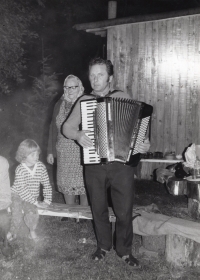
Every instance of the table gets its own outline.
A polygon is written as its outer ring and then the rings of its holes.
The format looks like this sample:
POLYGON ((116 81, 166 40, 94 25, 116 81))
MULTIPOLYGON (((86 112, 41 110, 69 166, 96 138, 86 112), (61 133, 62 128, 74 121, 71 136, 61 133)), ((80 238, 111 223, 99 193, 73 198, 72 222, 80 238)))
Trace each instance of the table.
POLYGON ((155 159, 151 158, 153 159, 141 159, 140 162, 152 162, 167 163, 172 163, 183 162, 183 161, 181 158, 180 160, 176 159, 170 159, 172 160, 162 158, 160 159, 155 159))

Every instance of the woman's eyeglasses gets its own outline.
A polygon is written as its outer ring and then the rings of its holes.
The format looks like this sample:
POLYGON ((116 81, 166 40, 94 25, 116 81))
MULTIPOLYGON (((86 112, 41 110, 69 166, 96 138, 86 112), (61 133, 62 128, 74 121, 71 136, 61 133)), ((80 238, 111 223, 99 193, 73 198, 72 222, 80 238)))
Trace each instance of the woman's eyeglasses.
POLYGON ((80 86, 73 86, 69 87, 67 86, 62 87, 67 90, 73 89, 73 90, 79 87, 80 86))

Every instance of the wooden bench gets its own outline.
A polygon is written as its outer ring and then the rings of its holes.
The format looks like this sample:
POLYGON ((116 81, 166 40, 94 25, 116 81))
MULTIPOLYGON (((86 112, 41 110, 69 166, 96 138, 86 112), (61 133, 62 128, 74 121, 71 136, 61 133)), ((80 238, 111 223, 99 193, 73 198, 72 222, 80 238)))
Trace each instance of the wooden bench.
MULTIPOLYGON (((90 206, 73 205, 69 205, 58 203, 53 203, 47 208, 38 208, 38 211, 39 215, 67 217, 71 218, 82 219, 93 219, 90 206)), ((114 214, 112 210, 113 209, 109 207, 109 216, 110 222, 115 222, 116 219, 114 214)))
MULTIPOLYGON (((73 218, 78 219, 76 220, 83 219, 88 219, 92 220, 93 219, 91 210, 90 206, 73 205, 69 205, 58 203, 53 203, 47 208, 38 208, 38 211, 39 215, 52 216, 64 217, 73 218)), ((114 234, 115 228, 115 224, 116 218, 113 212, 112 208, 109 207, 109 219, 112 225, 112 234, 114 234)))
MULTIPOLYGON (((49 208, 38 208, 38 211, 39 215, 53 216, 62 217, 66 217, 78 219, 93 219, 91 210, 90 206, 72 205, 68 205, 60 203, 52 203, 52 204, 47 207, 49 208)), ((116 218, 111 207, 108 207, 109 214, 109 218, 110 222, 114 223, 116 222, 116 218)), ((136 207, 138 208, 133 209, 133 216, 136 215, 137 215, 137 210, 139 209, 143 209, 144 207, 142 206, 136 207)))
MULTIPOLYGON (((151 248, 155 243, 157 244, 159 240, 158 236, 166 238, 165 251, 165 255, 167 262, 172 263, 178 266, 200 266, 200 224, 195 222, 188 221, 183 219, 169 217, 151 212, 151 208, 140 206, 133 209, 133 216, 139 214, 142 215, 133 220, 133 232, 143 237, 143 246, 151 243, 151 248), (190 239, 191 228, 198 238, 198 242, 195 242, 194 239, 190 239), (151 236, 151 229, 153 229, 154 234, 151 236), (177 225, 179 226, 177 229, 177 225)), ((71 218, 82 219, 92 219, 91 209, 89 206, 85 207, 78 205, 74 205, 70 206, 65 204, 57 203, 53 203, 46 209, 42 208, 38 208, 39 215, 67 217, 71 218)), ((114 232, 116 218, 111 208, 109 208, 109 218, 112 225, 112 232, 114 232)), ((163 242, 163 241, 160 243, 163 247, 163 242)), ((159 245, 157 249, 159 249, 159 245)))

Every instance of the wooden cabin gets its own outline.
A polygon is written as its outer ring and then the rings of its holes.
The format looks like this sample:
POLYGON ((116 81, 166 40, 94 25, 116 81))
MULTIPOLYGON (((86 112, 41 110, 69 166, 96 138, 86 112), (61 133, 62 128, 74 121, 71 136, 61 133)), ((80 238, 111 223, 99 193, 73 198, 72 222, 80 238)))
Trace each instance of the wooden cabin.
POLYGON ((110 59, 114 65, 114 81, 113 88, 125 91, 134 99, 145 102, 152 105, 154 109, 151 121, 151 152, 159 151, 164 153, 173 151, 177 154, 181 154, 185 148, 191 143, 200 144, 200 9, 193 9, 182 11, 129 17, 75 25, 75 29, 93 33, 96 35, 107 36, 107 59, 110 59))

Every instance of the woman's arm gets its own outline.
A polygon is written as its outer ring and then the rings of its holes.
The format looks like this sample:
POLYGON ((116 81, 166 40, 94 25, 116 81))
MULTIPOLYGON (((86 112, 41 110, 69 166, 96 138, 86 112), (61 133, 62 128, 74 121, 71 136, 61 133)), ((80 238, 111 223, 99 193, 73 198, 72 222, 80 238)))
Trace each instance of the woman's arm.
POLYGON ((52 154, 54 158, 55 156, 56 158, 56 151, 55 146, 56 148, 57 135, 56 118, 59 112, 60 106, 63 100, 62 97, 61 100, 60 98, 56 104, 55 104, 53 112, 52 120, 50 125, 49 134, 47 150, 47 155, 52 154))
POLYGON ((70 139, 77 140, 77 133, 79 129, 79 126, 81 122, 81 117, 80 104, 80 100, 78 100, 75 105, 71 113, 63 125, 62 129, 63 133, 66 137, 70 139))
POLYGON ((63 133, 67 138, 75 140, 82 146, 84 147, 84 148, 93 146, 92 140, 84 133, 86 132, 90 132, 88 131, 79 130, 79 126, 81 122, 81 114, 80 101, 85 100, 91 99, 91 96, 89 96, 85 95, 87 96, 82 96, 76 103, 73 110, 70 115, 67 119, 62 128, 63 133))

